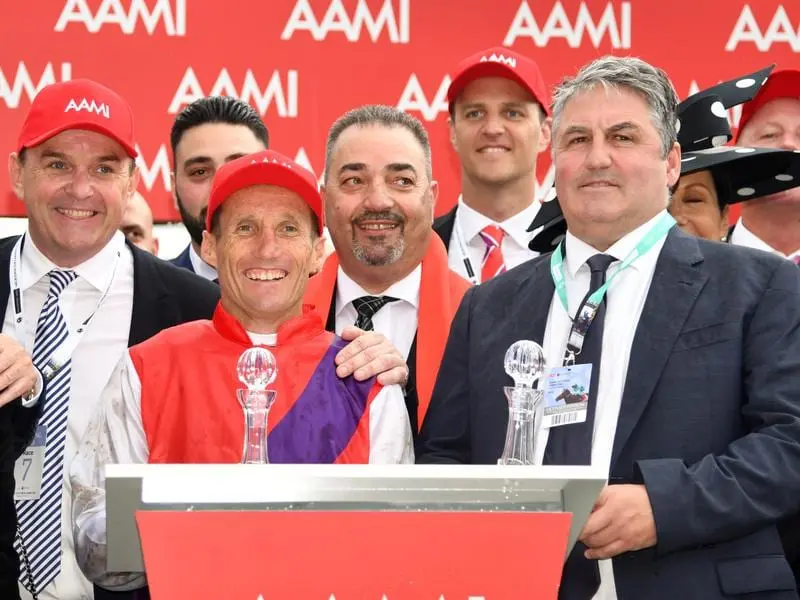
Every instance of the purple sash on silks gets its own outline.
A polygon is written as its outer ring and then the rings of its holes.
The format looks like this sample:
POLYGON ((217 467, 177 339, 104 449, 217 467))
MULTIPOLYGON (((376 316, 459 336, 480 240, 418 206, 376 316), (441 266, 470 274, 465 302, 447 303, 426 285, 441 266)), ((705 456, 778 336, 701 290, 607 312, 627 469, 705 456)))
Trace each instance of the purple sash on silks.
POLYGON ((278 464, 333 464, 350 442, 365 412, 370 392, 374 384, 374 377, 360 383, 351 376, 343 379, 338 377, 335 371, 335 355, 348 343, 336 337, 310 378, 307 386, 291 408, 273 428, 268 437, 268 452, 270 462, 278 464))

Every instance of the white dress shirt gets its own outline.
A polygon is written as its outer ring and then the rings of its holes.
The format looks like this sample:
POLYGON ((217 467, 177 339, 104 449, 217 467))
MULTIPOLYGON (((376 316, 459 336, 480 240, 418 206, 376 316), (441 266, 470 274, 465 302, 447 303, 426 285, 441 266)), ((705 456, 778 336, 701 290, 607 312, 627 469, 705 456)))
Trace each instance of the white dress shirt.
POLYGON ((213 281, 218 278, 217 271, 210 265, 204 261, 202 259, 195 250, 193 245, 189 244, 189 256, 192 267, 195 273, 208 280, 213 281))
MULTIPOLYGON (((79 277, 62 292, 60 302, 61 310, 72 333, 97 308, 96 313, 72 355, 71 391, 67 424, 64 466, 64 488, 62 494, 62 560, 60 573, 45 590, 39 590, 40 600, 88 600, 93 597, 91 585, 81 572, 75 560, 71 522, 71 492, 68 475, 72 460, 102 391, 119 359, 126 350, 130 330, 133 300, 133 258, 122 233, 117 232, 105 248, 88 260, 74 268, 79 277), (113 270, 114 274, 107 296, 98 309, 98 303, 109 282, 113 270)), ((20 263, 20 286, 23 298, 25 331, 16 331, 13 315, 13 303, 10 299, 4 319, 3 332, 16 338, 28 352, 32 352, 37 321, 49 290, 48 272, 56 267, 36 246, 30 236, 26 235, 20 263)), ((32 599, 30 595, 20 584, 22 600, 32 599)))
MULTIPOLYGON (((607 304, 602 345, 602 358, 598 384, 591 463, 609 473, 613 445, 634 336, 654 273, 657 260, 664 243, 662 239, 618 276, 609 287, 606 297, 607 304)), ((590 287, 590 270, 585 261, 600 252, 568 232, 565 239, 566 255, 563 265, 569 309, 573 315, 590 287)), ((572 321, 555 293, 547 319, 543 343, 548 368, 558 367, 562 365, 572 321)), ((620 264, 644 236, 667 211, 663 211, 655 217, 619 240, 604 253, 614 256, 618 262, 612 263, 607 272, 607 280, 613 276, 620 264)), ((611 560, 601 560, 599 564, 601 583, 594 600, 617 600, 611 560)), ((548 439, 548 429, 542 429, 540 419, 535 435, 535 461, 541 465, 548 439)))
POLYGON ((465 279, 470 280, 464 262, 464 258, 459 239, 466 245, 469 260, 478 283, 480 283, 482 261, 487 247, 479 234, 486 226, 495 225, 503 229, 505 233, 501 246, 505 267, 509 270, 530 259, 539 255, 527 247, 537 231, 528 232, 527 228, 531 225, 541 206, 540 201, 533 201, 528 207, 501 223, 497 223, 469 206, 459 197, 455 218, 455 222, 448 249, 448 262, 450 269, 465 279))
MULTIPOLYGON (((141 381, 127 351, 114 371, 103 395, 103 399, 91 421, 77 456, 71 466, 71 477, 73 494, 74 536, 78 561, 91 578, 105 588, 118 591, 136 589, 147 584, 142 573, 108 573, 106 567, 107 546, 106 535, 105 464, 144 464, 148 462, 149 452, 141 414, 141 381)), ((397 384, 382 387, 369 406, 369 433, 370 445, 369 462, 373 464, 410 464, 414 462, 414 456, 410 424, 402 390, 397 384)), ((254 344, 275 345, 277 336, 273 334, 249 334, 254 344)))
POLYGON ((408 276, 394 284, 380 294, 369 294, 339 267, 337 276, 335 333, 340 334, 344 327, 354 325, 357 318, 357 312, 353 304, 354 299, 364 296, 377 295, 394 297, 400 301, 386 303, 372 318, 374 330, 384 335, 407 360, 417 330, 418 320, 419 295, 421 279, 421 265, 418 265, 408 276))
POLYGON ((796 262, 800 254, 800 249, 788 256, 773 248, 750 231, 744 224, 741 218, 739 218, 730 238, 731 244, 742 246, 765 251, 796 262))

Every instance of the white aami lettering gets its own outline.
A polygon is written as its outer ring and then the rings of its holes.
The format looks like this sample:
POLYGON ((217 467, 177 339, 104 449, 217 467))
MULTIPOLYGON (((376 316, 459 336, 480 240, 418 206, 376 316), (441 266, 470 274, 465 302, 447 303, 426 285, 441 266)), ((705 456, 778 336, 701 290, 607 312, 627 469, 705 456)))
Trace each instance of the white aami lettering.
POLYGON ((740 42, 752 42, 759 51, 766 52, 770 50, 773 43, 788 43, 794 53, 800 52, 800 22, 794 27, 783 5, 779 5, 767 29, 763 33, 749 5, 745 4, 724 49, 729 52, 734 52, 740 42))
POLYGON ((587 33, 594 48, 598 48, 606 34, 612 48, 631 48, 631 2, 620 2, 620 14, 618 19, 612 2, 607 3, 605 9, 596 23, 585 2, 581 2, 573 26, 560 0, 555 3, 543 28, 539 27, 527 1, 523 0, 503 41, 504 46, 512 46, 518 38, 530 38, 537 47, 546 47, 551 39, 564 38, 572 49, 582 46, 584 33, 587 33))
POLYGON ((451 82, 450 76, 445 76, 442 81, 432 101, 428 102, 426 95, 416 75, 412 73, 407 84, 402 93, 396 105, 398 109, 408 112, 413 111, 419 111, 425 121, 434 121, 438 117, 440 113, 448 111, 447 92, 451 82))
POLYGON ((70 23, 82 23, 90 33, 97 33, 105 25, 117 25, 125 35, 135 34, 137 22, 141 21, 149 35, 153 35, 159 23, 163 24, 166 35, 181 37, 186 35, 186 0, 148 0, 153 7, 148 6, 146 0, 130 0, 124 3, 129 4, 129 8, 123 7, 122 0, 103 0, 94 16, 86 0, 67 0, 54 29, 57 32, 63 32, 70 23))
MULTIPOLYGON (((37 93, 45 87, 57 82, 54 68, 52 63, 47 63, 43 70, 38 82, 35 85, 24 62, 19 62, 14 78, 10 81, 0 68, 0 97, 9 109, 18 109, 24 91, 28 101, 32 102, 37 93)), ((72 63, 60 63, 60 81, 69 81, 72 77, 72 63)))
MULTIPOLYGON (((307 169, 316 176, 317 171, 314 170, 311 164, 311 162, 304 147, 300 147, 295 155, 294 162, 303 167, 307 169)), ((320 174, 320 175, 317 179, 318 185, 324 185, 324 174, 320 174)))
POLYGON ((266 87, 262 90, 252 70, 248 69, 245 74, 243 83, 240 89, 236 87, 227 69, 222 70, 207 94, 200 83, 193 69, 188 67, 168 108, 168 114, 176 114, 182 106, 203 97, 216 95, 233 96, 251 104, 256 107, 260 114, 264 115, 273 103, 279 116, 293 118, 298 116, 298 73, 295 69, 287 71, 285 87, 278 70, 274 70, 266 87))
POLYGON ((378 15, 374 16, 365 0, 358 0, 354 15, 350 16, 343 4, 343 0, 332 0, 321 21, 317 19, 310 5, 310 0, 298 0, 281 35, 281 40, 290 40, 296 31, 309 31, 315 41, 325 40, 328 34, 334 32, 344 33, 347 40, 351 42, 360 41, 361 33, 365 27, 372 42, 376 42, 385 29, 392 44, 407 44, 410 40, 410 0, 396 0, 398 7, 395 12, 393 0, 384 0, 378 15))
POLYGON ((165 144, 161 144, 158 149, 152 161, 148 165, 141 150, 137 144, 136 148, 138 155, 137 162, 140 172, 141 179, 147 191, 151 191, 155 188, 156 181, 160 179, 162 185, 165 190, 171 191, 170 174, 171 170, 168 151, 165 144))
POLYGON ((99 104, 93 99, 90 101, 84 97, 79 100, 74 98, 69 100, 63 112, 91 112, 104 117, 107 119, 110 118, 110 107, 104 103, 99 104))
POLYGON ((505 64, 513 68, 516 68, 516 59, 512 57, 507 57, 502 54, 498 55, 494 53, 489 56, 485 56, 481 57, 480 62, 497 62, 505 64))

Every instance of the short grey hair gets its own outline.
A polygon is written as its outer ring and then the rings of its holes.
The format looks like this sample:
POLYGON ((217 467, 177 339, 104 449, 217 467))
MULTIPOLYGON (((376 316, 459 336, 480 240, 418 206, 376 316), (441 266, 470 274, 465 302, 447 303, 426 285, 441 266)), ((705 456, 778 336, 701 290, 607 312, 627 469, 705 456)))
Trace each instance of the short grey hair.
POLYGON ((668 77, 664 71, 638 58, 626 57, 604 56, 583 67, 574 78, 566 78, 555 88, 553 107, 553 131, 557 130, 562 112, 569 101, 579 93, 591 90, 598 85, 602 85, 606 90, 625 88, 641 96, 650 108, 651 119, 660 136, 661 142, 662 157, 665 158, 677 140, 677 115, 678 97, 668 77))
POLYGON ((383 105, 366 105, 347 112, 334 122, 329 132, 326 145, 324 180, 327 184, 332 153, 338 139, 343 132, 353 126, 365 127, 377 125, 389 128, 396 127, 403 127, 412 133, 422 148, 425 159, 426 176, 432 181, 432 169, 431 148, 428 134, 425 128, 419 120, 405 112, 394 107, 383 105))

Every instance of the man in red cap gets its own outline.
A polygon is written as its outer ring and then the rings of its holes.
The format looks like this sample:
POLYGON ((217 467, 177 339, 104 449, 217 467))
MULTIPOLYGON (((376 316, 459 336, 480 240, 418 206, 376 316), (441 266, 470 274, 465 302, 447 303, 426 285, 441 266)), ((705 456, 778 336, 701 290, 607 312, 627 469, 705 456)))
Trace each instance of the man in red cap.
POLYGON ((127 204, 138 183, 133 115, 129 104, 115 92, 95 82, 83 79, 50 85, 37 94, 19 134, 18 143, 8 162, 12 187, 27 208, 28 230, 23 236, 0 241, 0 300, 3 304, 3 332, 14 337, 32 354, 34 364, 44 373, 46 399, 37 405, 42 412, 31 443, 23 442, 24 453, 16 463, 16 482, 2 485, 1 597, 76 600, 92 596, 92 586, 81 574, 74 557, 70 519, 70 499, 65 475, 105 382, 125 348, 175 324, 209 315, 219 296, 215 286, 171 266, 130 245, 119 230, 127 204), (14 537, 15 508, 19 523, 18 536, 14 537))
MULTIPOLYGON (((743 106, 736 143, 741 146, 768 147, 800 151, 800 70, 787 69, 774 72, 753 99, 743 106)), ((755 248, 774 253, 800 263, 800 186, 787 191, 742 203, 741 216, 731 235, 731 243, 755 248)), ((755 192, 750 188, 743 188, 736 191, 744 198, 755 192)), ((776 177, 792 177, 789 175, 779 175, 776 177)))
MULTIPOLYGON (((0 302, 5 302, 3 331, 15 337, 32 355, 34 364, 45 372, 47 398, 32 442, 16 464, 16 487, 9 472, 0 489, 0 598, 32 598, 34 591, 41 600, 79 600, 93 595, 92 584, 82 575, 74 556, 68 478, 69 466, 103 389, 127 348, 179 323, 210 318, 220 297, 217 285, 160 260, 126 242, 120 229, 124 212, 138 181, 132 110, 125 100, 113 91, 91 80, 75 80, 48 86, 37 95, 23 125, 17 148, 9 157, 10 179, 30 218, 25 236, 0 241, 0 273, 5 272, 0 302), (20 533, 14 540, 14 497, 20 533), (11 545, 15 543, 22 559, 21 565, 11 545)), ((359 379, 368 377, 390 366, 401 379, 408 372, 401 358, 383 338, 363 336, 345 350, 339 374, 345 377, 359 367, 359 379), (358 350, 367 347, 379 357, 377 372, 358 350)), ((107 598, 103 589, 94 589, 95 600, 107 598)))
POLYGON ((413 463, 410 424, 399 385, 381 386, 374 378, 362 382, 337 376, 335 356, 345 343, 325 328, 321 317, 302 301, 310 276, 319 269, 324 255, 322 203, 314 175, 285 156, 270 150, 234 160, 219 169, 211 191, 202 251, 218 266, 221 299, 212 319, 176 326, 131 349, 119 364, 103 394, 101 406, 90 425, 71 472, 78 560, 88 577, 110 589, 131 589, 144 583, 142 574, 108 573, 106 569, 104 465, 112 463, 241 463, 245 432, 242 409, 237 401, 237 362, 242 353, 255 345, 268 346, 277 362, 277 376, 269 388, 278 392, 268 420, 268 460, 277 463, 413 463))
POLYGON ((464 60, 458 67, 448 91, 451 141, 461 163, 462 191, 455 208, 435 221, 434 228, 448 248, 450 268, 476 285, 535 256, 528 246, 532 238, 529 228, 537 229, 547 222, 549 211, 536 200, 536 163, 538 155, 549 146, 551 131, 549 112, 550 96, 536 62, 507 48, 497 47, 484 50, 464 60))
MULTIPOLYGON (((762 146, 800 151, 800 70, 787 69, 774 72, 754 98, 743 107, 736 144, 742 146, 762 146)), ((731 243, 755 248, 783 256, 800 264, 800 186, 786 191, 743 203, 740 217, 730 236, 731 243)), ((779 528, 787 559, 791 564, 796 580, 800 586, 800 513, 780 523, 779 528)), ((736 190, 741 195, 753 193, 751 188, 736 190)), ((778 175, 775 177, 792 177, 789 175, 778 175)))

